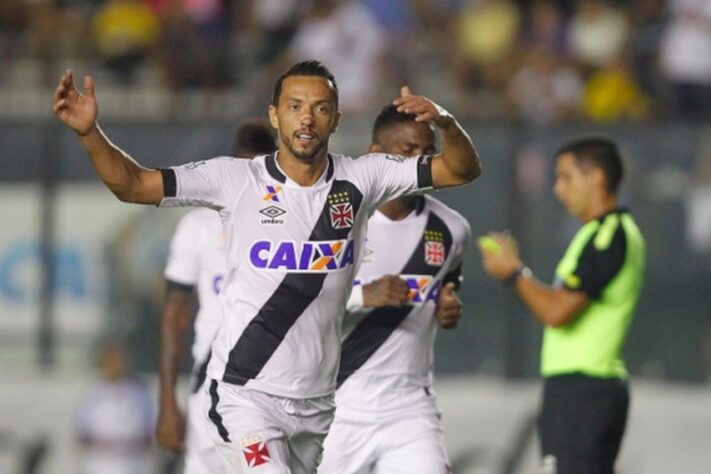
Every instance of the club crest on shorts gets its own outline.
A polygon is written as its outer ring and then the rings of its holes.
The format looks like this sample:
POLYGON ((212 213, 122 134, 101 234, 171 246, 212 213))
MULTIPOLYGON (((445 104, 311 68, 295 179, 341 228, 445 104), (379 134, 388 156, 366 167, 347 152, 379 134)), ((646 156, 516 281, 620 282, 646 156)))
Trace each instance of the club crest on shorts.
POLYGON ((247 466, 251 468, 270 462, 271 460, 269 452, 265 442, 260 436, 248 436, 241 439, 240 442, 242 446, 242 450, 247 466))
POLYGON ((424 236, 425 240, 424 255, 426 264, 432 266, 442 266, 446 257, 446 252, 444 244, 444 236, 441 231, 425 230, 424 236))
POLYGON ((348 192, 340 192, 328 195, 328 202, 330 206, 329 212, 332 228, 337 229, 346 229, 353 226, 354 218, 353 209, 348 192))

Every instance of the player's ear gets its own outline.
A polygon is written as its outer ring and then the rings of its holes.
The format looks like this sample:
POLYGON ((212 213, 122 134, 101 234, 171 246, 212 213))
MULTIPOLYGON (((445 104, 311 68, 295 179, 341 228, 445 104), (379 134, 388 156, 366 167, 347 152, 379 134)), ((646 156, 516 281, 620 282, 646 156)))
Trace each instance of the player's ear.
POLYGON ((271 125, 275 130, 279 130, 279 121, 277 113, 277 109, 274 105, 270 105, 268 110, 269 116, 269 120, 271 125))
POLYGON ((382 146, 376 143, 373 143, 369 146, 368 151, 370 153, 381 153, 384 151, 383 150, 382 146))
POLYGON ((340 123, 341 114, 340 112, 336 112, 333 123, 333 125, 331 128, 331 133, 334 133, 337 129, 340 123))

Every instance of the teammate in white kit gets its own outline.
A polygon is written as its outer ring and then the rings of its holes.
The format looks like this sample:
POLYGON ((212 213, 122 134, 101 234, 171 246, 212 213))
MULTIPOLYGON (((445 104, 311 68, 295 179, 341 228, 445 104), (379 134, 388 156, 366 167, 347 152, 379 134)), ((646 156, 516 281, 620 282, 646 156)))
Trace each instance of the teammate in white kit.
MULTIPOLYGON (((222 316, 218 295, 226 272, 225 244, 221 221, 218 213, 205 207, 190 212, 180 220, 172 240, 165 274, 167 286, 166 302, 161 320, 161 344, 159 414, 156 429, 156 439, 161 446, 176 452, 184 452, 184 473, 189 474, 215 474, 223 471, 220 461, 208 432, 210 425, 202 407, 203 384, 206 379, 206 370, 211 352, 211 345, 216 335, 222 316), (187 402, 187 421, 179 408, 176 395, 177 376, 193 305, 193 291, 197 286, 199 309, 194 321, 194 338, 191 350, 194 363, 191 392, 187 402)), ((271 153, 275 150, 276 142, 270 126, 263 121, 251 119, 243 122, 238 129, 233 155, 242 158, 251 158, 256 155, 271 153)))
POLYGON ((478 156, 467 134, 450 114, 423 96, 413 96, 405 86, 394 103, 400 111, 416 114, 418 121, 432 121, 442 132, 443 153, 411 159, 379 153, 357 159, 328 153, 328 142, 339 121, 337 84, 329 71, 315 60, 295 64, 277 80, 268 118, 280 137, 278 153, 249 160, 218 158, 163 170, 144 169, 107 139, 96 123, 97 105, 92 78, 84 78, 85 96, 76 91, 70 70, 63 76, 55 92, 53 109, 59 118, 78 134, 99 176, 120 200, 165 206, 196 205, 211 208, 220 212, 225 231, 228 267, 220 297, 224 315, 208 368, 210 401, 209 416, 215 426, 211 433, 228 472, 314 473, 321 455, 322 443, 333 416, 343 313, 364 241, 365 225, 371 212, 382 202, 424 189, 460 185, 474 180, 481 172, 478 156))
MULTIPOLYGON (((383 203, 369 220, 364 257, 358 272, 344 321, 344 331, 336 397, 336 415, 324 445, 324 457, 318 473, 329 474, 383 473, 392 474, 443 474, 449 471, 432 383, 433 375, 433 347, 438 319, 443 328, 455 327, 463 308, 454 290, 459 287, 462 258, 470 242, 470 226, 462 216, 439 201, 429 196, 407 196, 383 203)), ((374 122, 371 151, 414 157, 434 153, 436 137, 428 124, 415 121, 415 116, 401 113, 392 105, 383 109, 374 122)))

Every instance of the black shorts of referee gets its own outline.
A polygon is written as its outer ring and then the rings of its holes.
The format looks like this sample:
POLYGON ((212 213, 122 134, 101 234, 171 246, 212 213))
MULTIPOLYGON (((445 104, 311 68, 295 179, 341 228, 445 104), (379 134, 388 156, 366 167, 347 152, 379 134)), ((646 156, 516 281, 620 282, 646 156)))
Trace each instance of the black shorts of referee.
POLYGON ((629 389, 626 381, 618 378, 597 378, 575 373, 544 378, 542 409, 539 416, 538 425, 542 456, 553 455, 557 460, 557 474, 613 474, 615 461, 619 452, 626 424, 629 404, 629 389))

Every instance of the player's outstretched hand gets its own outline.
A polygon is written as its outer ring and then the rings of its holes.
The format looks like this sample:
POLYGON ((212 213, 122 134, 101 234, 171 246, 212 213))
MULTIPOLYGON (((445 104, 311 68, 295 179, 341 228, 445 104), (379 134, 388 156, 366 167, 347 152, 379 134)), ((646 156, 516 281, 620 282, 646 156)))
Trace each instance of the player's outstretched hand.
POLYGON ((456 286, 453 282, 448 282, 440 291, 436 309, 435 315, 441 327, 445 329, 455 328, 462 315, 463 306, 455 290, 456 286))
POLYGON ((370 283, 363 285, 363 306, 367 308, 374 308, 388 306, 399 306, 408 301, 409 292, 409 288, 406 282, 400 278, 394 275, 386 275, 370 283))
POLYGON ((165 405, 160 407, 159 414, 156 426, 156 440, 160 446, 168 450, 178 453, 184 452, 185 448, 184 444, 185 432, 185 418, 178 408, 175 404, 165 405))
POLYGON ((490 277, 499 280, 504 280, 512 274, 521 264, 518 253, 518 245, 514 238, 507 232, 490 232, 485 237, 478 240, 478 244, 482 257, 482 264, 485 271, 490 277))
POLYGON ((95 95, 93 79, 89 76, 84 77, 84 86, 85 94, 81 94, 75 86, 72 71, 68 69, 61 78, 53 96, 53 105, 52 110, 62 122, 81 136, 88 134, 94 126, 98 112, 97 101, 95 95))
POLYGON ((413 95, 407 86, 401 87, 401 93, 400 97, 394 100, 393 103, 399 112, 409 114, 415 115, 415 121, 420 122, 432 121, 439 127, 445 127, 453 122, 453 117, 444 109, 426 97, 419 95, 413 95))

